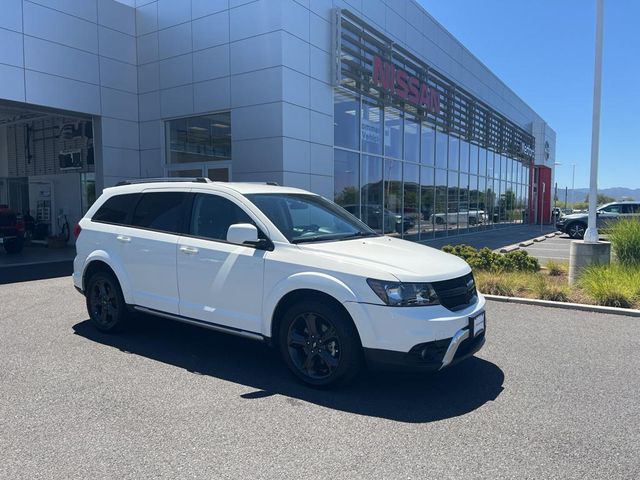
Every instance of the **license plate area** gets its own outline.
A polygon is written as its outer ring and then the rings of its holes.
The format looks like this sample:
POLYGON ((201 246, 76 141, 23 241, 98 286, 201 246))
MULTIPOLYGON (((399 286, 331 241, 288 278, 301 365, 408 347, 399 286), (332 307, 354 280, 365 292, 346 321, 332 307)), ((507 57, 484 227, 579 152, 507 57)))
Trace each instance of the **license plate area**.
POLYGON ((484 331, 485 331, 485 311, 473 317, 470 317, 469 324, 469 329, 471 333, 472 331, 472 336, 475 337, 484 331))

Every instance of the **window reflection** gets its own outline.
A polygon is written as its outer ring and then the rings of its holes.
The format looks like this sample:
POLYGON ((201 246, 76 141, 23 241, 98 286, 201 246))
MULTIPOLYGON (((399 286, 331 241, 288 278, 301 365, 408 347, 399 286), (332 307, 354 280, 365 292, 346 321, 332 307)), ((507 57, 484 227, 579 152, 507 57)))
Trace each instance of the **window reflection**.
POLYGON ((344 207, 351 205, 354 209, 348 211, 359 217, 359 212, 357 207, 359 204, 359 154, 336 149, 334 151, 334 201, 344 207))
POLYGON ((441 236, 446 235, 447 227, 447 171, 442 169, 436 169, 435 178, 435 205, 434 212, 432 215, 432 223, 434 226, 436 236, 441 236))
POLYGON ((416 162, 420 161, 420 125, 413 116, 407 115, 405 116, 404 135, 404 160, 416 162))
POLYGON ((368 101, 363 101, 362 106, 362 120, 361 129, 362 151, 367 153, 382 154, 382 111, 380 107, 368 101))
POLYGON ((434 229, 432 215, 434 212, 435 192, 434 181, 434 169, 430 167, 422 167, 420 173, 420 224, 421 234, 420 238, 423 240, 432 238, 434 229))
POLYGON ((436 160, 436 167, 441 168, 447 168, 448 146, 448 136, 443 132, 438 130, 436 134, 436 146, 435 150, 436 160))
POLYGON ((449 153, 448 166, 449 170, 458 170, 459 166, 459 156, 460 142, 458 138, 450 134, 449 139, 449 153))
POLYGON ((435 151, 435 133, 434 129, 430 127, 425 123, 423 121, 421 131, 421 162, 426 165, 432 166, 434 165, 435 151))
POLYGON ((403 230, 404 238, 412 240, 418 240, 418 236, 420 229, 420 221, 419 200, 420 194, 419 167, 417 164, 409 163, 404 163, 403 184, 404 188, 403 193, 404 204, 403 209, 403 230))
POLYGON ((391 157, 400 158, 402 157, 402 143, 403 139, 402 128, 402 119, 401 112, 395 108, 387 107, 385 109, 384 126, 384 154, 391 157))
POLYGON ((337 90, 334 96, 334 145, 356 150, 359 149, 358 120, 360 116, 359 111, 359 103, 353 95, 337 90))
POLYGON ((385 214, 393 218, 395 225, 385 221, 384 229, 384 233, 391 234, 401 234, 403 230, 402 207, 403 198, 402 177, 402 162, 390 159, 385 159, 383 172, 384 176, 384 198, 385 214))
POLYGON ((393 221, 392 227, 395 228, 395 221, 388 216, 383 216, 383 195, 382 172, 382 157, 367 156, 365 155, 362 160, 361 181, 362 188, 361 195, 362 200, 361 213, 361 219, 374 230, 380 233, 384 232, 383 220, 393 221))
POLYGON ((230 111, 209 115, 171 120, 166 123, 168 143, 167 163, 174 164, 231 160, 231 122, 230 111))

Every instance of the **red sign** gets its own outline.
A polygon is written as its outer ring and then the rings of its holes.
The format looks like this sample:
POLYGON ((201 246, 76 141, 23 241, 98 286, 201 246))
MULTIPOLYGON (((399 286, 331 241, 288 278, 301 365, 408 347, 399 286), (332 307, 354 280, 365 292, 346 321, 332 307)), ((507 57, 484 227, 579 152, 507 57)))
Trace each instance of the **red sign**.
POLYGON ((390 62, 382 60, 379 56, 375 56, 372 81, 375 85, 396 95, 410 103, 422 108, 437 115, 440 111, 440 97, 438 91, 434 89, 402 69, 397 67, 390 62))

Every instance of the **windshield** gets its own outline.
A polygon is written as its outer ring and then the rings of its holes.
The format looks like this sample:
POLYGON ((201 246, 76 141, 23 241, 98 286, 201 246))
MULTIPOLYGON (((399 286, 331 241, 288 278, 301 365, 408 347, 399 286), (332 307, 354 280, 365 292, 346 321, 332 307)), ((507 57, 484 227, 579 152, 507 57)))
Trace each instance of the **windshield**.
POLYGON ((379 236, 375 232, 355 217, 337 205, 317 195, 303 194, 250 194, 246 197, 255 204, 291 243, 296 243, 339 240, 372 236, 379 236))

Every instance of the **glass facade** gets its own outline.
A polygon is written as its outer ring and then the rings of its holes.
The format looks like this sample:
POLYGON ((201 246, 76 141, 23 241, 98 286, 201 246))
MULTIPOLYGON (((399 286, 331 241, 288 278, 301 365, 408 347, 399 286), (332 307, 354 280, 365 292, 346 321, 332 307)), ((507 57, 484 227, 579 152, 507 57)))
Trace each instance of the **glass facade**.
POLYGON ((165 123, 166 133, 166 165, 168 177, 207 177, 215 181, 228 181, 230 177, 232 143, 231 138, 231 117, 230 112, 223 112, 213 114, 169 120, 165 123))
POLYGON ((414 240, 428 240, 433 238, 471 232, 496 226, 526 222, 529 185, 529 166, 516 159, 443 131, 426 121, 421 121, 410 111, 404 112, 391 106, 381 107, 373 98, 355 94, 342 88, 336 88, 334 98, 334 200, 378 232, 414 240))

